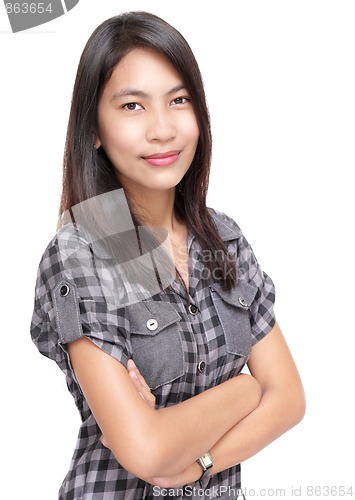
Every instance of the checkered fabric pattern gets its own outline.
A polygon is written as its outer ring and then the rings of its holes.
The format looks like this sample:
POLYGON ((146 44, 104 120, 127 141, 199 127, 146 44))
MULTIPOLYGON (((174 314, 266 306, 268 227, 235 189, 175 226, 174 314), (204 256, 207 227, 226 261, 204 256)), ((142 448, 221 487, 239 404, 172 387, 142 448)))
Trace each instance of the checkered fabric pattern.
MULTIPOLYGON (((275 296, 273 282, 261 269, 250 246, 236 223, 224 214, 210 209, 221 238, 226 242, 230 253, 235 259, 238 271, 238 283, 231 292, 225 292, 217 282, 212 284, 203 279, 206 268, 203 253, 196 238, 189 234, 188 242, 190 275, 189 298, 187 303, 184 289, 178 281, 174 281, 170 293, 161 292, 148 299, 114 309, 105 302, 97 275, 86 271, 90 266, 90 252, 83 256, 86 272, 80 276, 80 266, 73 266, 71 272, 63 264, 63 256, 56 236, 47 248, 40 263, 36 287, 35 304, 31 327, 32 339, 41 353, 54 360, 65 374, 68 387, 82 418, 76 446, 68 472, 59 491, 59 500, 130 500, 164 498, 157 489, 132 475, 122 468, 113 455, 100 441, 101 432, 79 387, 68 358, 67 343, 81 336, 85 336, 124 365, 133 357, 156 397, 157 408, 164 407, 178 403, 221 383, 238 374, 248 360, 252 346, 266 335, 275 324, 273 308, 275 296), (157 326, 154 331, 147 329, 148 322, 153 320, 157 326)), ((240 486, 240 466, 238 465, 197 483, 197 487, 209 490, 209 495, 204 497, 199 493, 198 498, 218 498, 210 493, 221 487, 236 489, 240 486)), ((191 492, 187 497, 180 492, 175 498, 191 498, 191 492)))

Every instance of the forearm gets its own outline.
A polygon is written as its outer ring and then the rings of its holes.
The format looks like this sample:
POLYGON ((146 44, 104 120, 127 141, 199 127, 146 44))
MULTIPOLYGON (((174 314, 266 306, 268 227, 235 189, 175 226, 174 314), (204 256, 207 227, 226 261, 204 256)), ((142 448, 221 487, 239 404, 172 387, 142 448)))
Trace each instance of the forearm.
MULTIPOLYGON (((214 464, 211 470, 211 475, 231 467, 251 457, 301 420, 304 412, 304 395, 301 387, 296 387, 292 390, 288 390, 283 387, 274 387, 268 389, 263 393, 260 403, 254 410, 236 424, 209 450, 214 464)), ((152 483, 164 488, 181 486, 196 481, 201 474, 201 468, 196 462, 192 462, 189 467, 183 469, 173 476, 167 477, 156 477, 152 479, 152 483)))
POLYGON ((252 411, 258 404, 260 400, 260 389, 257 382, 251 376, 241 375, 177 405, 157 410, 159 435, 156 440, 160 445, 161 466, 159 468, 159 475, 171 475, 186 468, 189 464, 215 445, 223 436, 230 429, 252 411), (179 429, 179 436, 176 435, 176 429, 179 429))
MULTIPOLYGON (((292 357, 278 324, 277 323, 264 339, 254 346, 248 362, 248 368, 260 385, 261 391, 261 399, 257 407, 225 433, 209 450, 214 463, 212 474, 228 468, 245 460, 255 454, 272 441, 299 422, 303 417, 305 410, 305 397, 301 380, 292 357)), ((174 487, 183 485, 197 480, 200 471, 196 468, 196 463, 191 462, 189 467, 182 469, 175 476, 154 478, 155 484, 164 487, 174 487)))
POLYGON ((135 412, 127 411, 129 421, 124 424, 127 431, 124 436, 114 433, 106 433, 108 444, 117 459, 126 469, 142 479, 146 480, 154 476, 164 477, 173 475, 187 468, 200 456, 215 445, 229 429, 233 427, 237 421, 241 420, 257 406, 260 400, 260 386, 253 377, 246 375, 240 375, 183 402, 173 406, 156 410, 149 408, 138 395, 140 408, 136 408, 135 412))
POLYGON ((182 470, 188 466, 202 454, 212 447, 235 423, 244 417, 256 407, 260 400, 260 387, 255 378, 244 374, 233 378, 177 405, 157 410, 146 404, 135 387, 124 365, 109 356, 87 339, 83 338, 69 344, 70 357, 77 379, 96 420, 104 435, 108 445, 121 465, 134 475, 142 478, 156 476, 170 475, 182 470))
POLYGON ((254 455, 285 432, 295 425, 302 419, 304 412, 304 399, 302 387, 291 390, 281 386, 275 386, 267 389, 263 394, 260 403, 257 408, 234 426, 212 447, 210 451, 214 464, 211 474, 213 474, 244 461, 254 455))
POLYGON ((305 411, 305 398, 302 383, 295 364, 278 324, 275 324, 272 330, 259 342, 253 348, 248 363, 248 368, 259 383, 262 391, 261 401, 257 408, 225 434, 221 440, 212 447, 211 452, 215 464, 212 472, 214 473, 239 463, 249 458, 296 424, 302 419, 305 411))

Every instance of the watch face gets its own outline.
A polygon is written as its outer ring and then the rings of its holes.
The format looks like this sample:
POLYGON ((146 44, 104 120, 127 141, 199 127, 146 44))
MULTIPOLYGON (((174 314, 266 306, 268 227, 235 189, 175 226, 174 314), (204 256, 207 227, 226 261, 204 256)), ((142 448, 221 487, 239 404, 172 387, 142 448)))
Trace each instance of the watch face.
POLYGON ((210 455, 208 454, 210 453, 206 453, 200 458, 201 464, 204 469, 208 469, 212 467, 213 465, 213 463, 210 455))
POLYGON ((199 480, 202 480, 206 478, 209 474, 209 470, 212 468, 213 464, 212 459, 209 453, 206 453, 200 457, 197 461, 199 463, 203 470, 202 474, 199 480))

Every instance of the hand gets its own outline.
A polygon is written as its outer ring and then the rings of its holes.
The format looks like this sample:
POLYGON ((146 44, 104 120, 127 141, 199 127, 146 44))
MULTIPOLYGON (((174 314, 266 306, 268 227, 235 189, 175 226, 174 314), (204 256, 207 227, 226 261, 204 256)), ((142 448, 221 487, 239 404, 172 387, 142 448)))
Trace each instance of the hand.
POLYGON ((152 408, 155 409, 156 398, 152 393, 150 389, 143 376, 141 375, 139 370, 132 359, 129 359, 127 365, 128 373, 142 399, 152 408))
MULTIPOLYGON (((156 399, 154 395, 151 391, 143 376, 141 375, 139 370, 132 359, 129 359, 127 366, 128 373, 132 381, 138 392, 142 398, 151 408, 155 408, 156 399)), ((110 448, 110 447, 104 435, 102 435, 100 439, 101 442, 105 447, 110 448)))

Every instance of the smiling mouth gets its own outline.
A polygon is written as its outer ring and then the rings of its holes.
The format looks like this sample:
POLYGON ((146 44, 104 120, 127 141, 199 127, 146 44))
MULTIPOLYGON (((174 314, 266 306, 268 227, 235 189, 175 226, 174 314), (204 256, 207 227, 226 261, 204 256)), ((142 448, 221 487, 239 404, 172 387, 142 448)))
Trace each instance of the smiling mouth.
POLYGON ((164 153, 160 153, 144 157, 143 158, 150 164, 154 166, 168 166, 174 164, 177 159, 180 153, 180 151, 171 151, 164 153))

